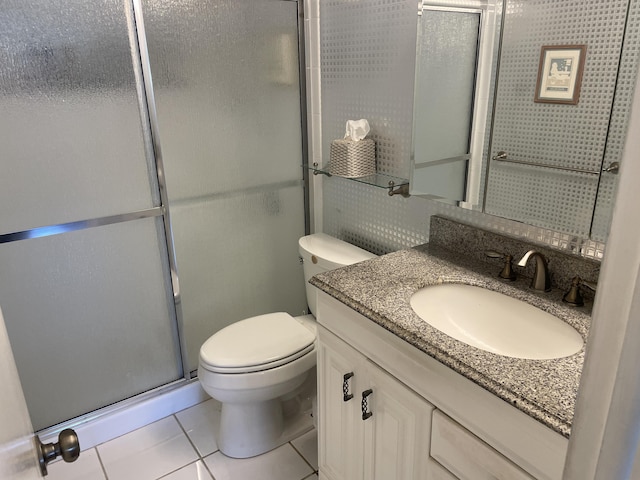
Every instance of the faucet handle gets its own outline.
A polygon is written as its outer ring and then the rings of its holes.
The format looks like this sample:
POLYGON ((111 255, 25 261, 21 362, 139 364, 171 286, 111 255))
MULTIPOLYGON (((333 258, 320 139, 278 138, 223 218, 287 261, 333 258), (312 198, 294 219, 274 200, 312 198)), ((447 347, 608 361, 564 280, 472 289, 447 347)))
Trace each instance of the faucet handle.
POLYGON ((581 285, 586 287, 595 292, 597 285, 583 280, 578 276, 575 276, 572 280, 571 286, 569 290, 563 297, 563 301, 573 306, 583 306, 584 302, 583 298, 580 292, 580 287, 581 285))
POLYGON ((489 250, 484 253, 488 256, 486 257, 495 258, 504 258, 505 262, 504 266, 502 270, 498 275, 501 278, 506 279, 512 281, 516 280, 516 275, 512 268, 512 264, 513 256, 509 254, 504 254, 493 250, 489 250))

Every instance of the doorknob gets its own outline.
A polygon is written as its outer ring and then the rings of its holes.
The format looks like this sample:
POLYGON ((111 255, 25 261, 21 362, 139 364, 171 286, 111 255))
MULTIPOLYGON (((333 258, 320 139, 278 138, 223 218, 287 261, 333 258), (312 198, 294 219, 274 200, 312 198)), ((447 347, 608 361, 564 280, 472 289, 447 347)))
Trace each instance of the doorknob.
POLYGON ((615 174, 618 174, 620 165, 619 162, 613 162, 607 167, 602 169, 604 170, 601 171, 615 174))
POLYGON ((47 466, 50 461, 60 456, 66 462, 74 462, 80 456, 80 448, 78 438, 76 432, 71 429, 64 429, 59 434, 57 443, 53 443, 43 444, 38 436, 36 436, 36 442, 38 449, 39 460, 41 471, 43 476, 47 476, 47 466))

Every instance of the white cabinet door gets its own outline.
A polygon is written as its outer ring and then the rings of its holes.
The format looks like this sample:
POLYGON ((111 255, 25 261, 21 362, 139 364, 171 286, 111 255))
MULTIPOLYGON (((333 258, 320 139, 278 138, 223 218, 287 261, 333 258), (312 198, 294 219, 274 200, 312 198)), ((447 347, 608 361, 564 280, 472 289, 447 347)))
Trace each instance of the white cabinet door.
POLYGON ((320 326, 318 336, 319 467, 321 479, 340 480, 418 480, 427 478, 432 406, 422 398, 392 377, 344 342, 320 326))
POLYGON ((356 480, 362 478, 363 440, 362 420, 359 415, 360 409, 360 394, 362 390, 366 362, 363 356, 320 326, 318 332, 318 398, 319 462, 320 478, 335 480, 356 480))
POLYGON ((374 364, 368 362, 368 387, 372 392, 367 398, 367 412, 372 415, 364 421, 365 436, 364 478, 368 480, 422 480, 427 478, 431 424, 433 406, 374 364))

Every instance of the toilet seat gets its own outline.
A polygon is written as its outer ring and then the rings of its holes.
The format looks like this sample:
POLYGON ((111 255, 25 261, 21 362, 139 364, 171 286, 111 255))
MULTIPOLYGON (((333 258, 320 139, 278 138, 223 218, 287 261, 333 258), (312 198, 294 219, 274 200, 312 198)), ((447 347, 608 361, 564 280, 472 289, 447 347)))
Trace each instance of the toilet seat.
POLYGON ((249 318, 230 325, 221 330, 208 339, 203 345, 200 351, 200 366, 209 371, 219 373, 249 373, 271 369, 294 361, 314 350, 315 336, 311 331, 285 312, 277 312, 249 318))

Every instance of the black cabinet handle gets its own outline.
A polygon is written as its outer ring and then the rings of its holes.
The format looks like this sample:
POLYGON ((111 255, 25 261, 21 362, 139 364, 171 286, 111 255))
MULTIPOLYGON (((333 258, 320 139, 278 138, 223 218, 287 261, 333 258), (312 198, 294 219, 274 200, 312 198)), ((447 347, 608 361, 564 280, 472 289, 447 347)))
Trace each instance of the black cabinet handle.
POLYGON ((372 388, 362 392, 362 402, 361 406, 362 412, 362 421, 366 420, 372 416, 374 414, 370 411, 368 411, 368 398, 373 392, 372 388))
POLYGON ((353 377, 354 375, 353 371, 348 373, 344 374, 343 379, 343 401, 346 402, 352 399, 353 398, 353 394, 349 393, 349 379, 353 377))

